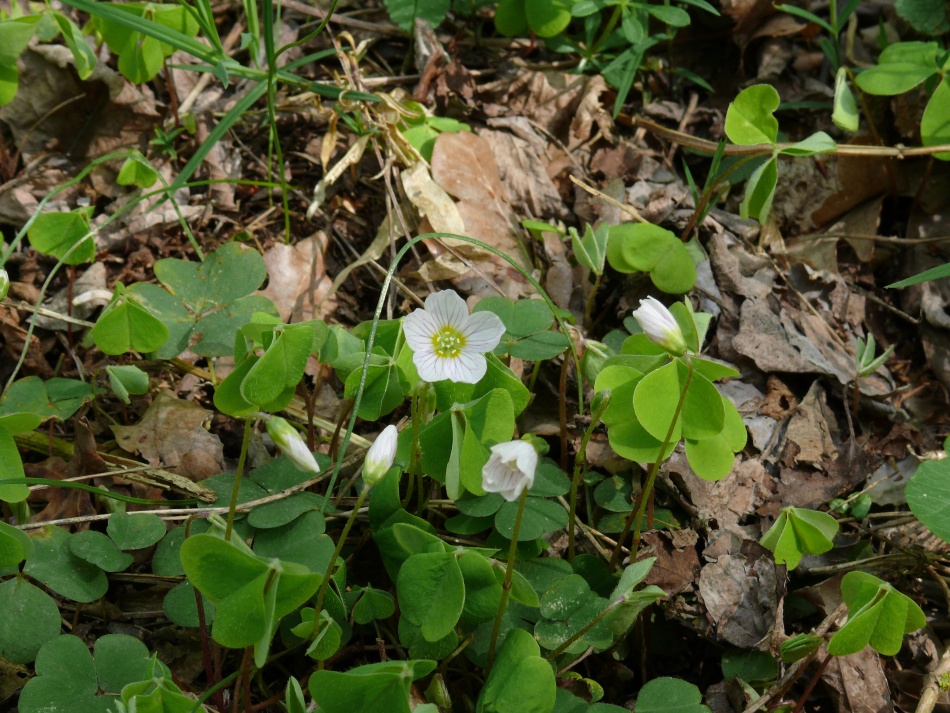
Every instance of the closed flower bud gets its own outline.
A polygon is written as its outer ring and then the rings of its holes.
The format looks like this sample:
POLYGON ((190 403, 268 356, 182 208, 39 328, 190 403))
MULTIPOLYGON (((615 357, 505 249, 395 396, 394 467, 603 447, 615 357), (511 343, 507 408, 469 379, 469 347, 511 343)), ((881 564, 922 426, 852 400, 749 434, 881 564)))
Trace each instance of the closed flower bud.
POLYGON ((593 422, 599 422, 602 418, 610 403, 612 393, 610 389, 605 389, 596 393, 591 401, 590 409, 593 422))
POLYGON ((491 456, 482 471, 482 488, 487 492, 500 493, 507 501, 516 501, 525 489, 529 489, 533 485, 538 459, 538 454, 530 443, 520 440, 497 444, 491 447, 491 456))
POLYGON ((586 340, 583 356, 581 358, 581 370, 586 380, 593 384, 596 380, 605 363, 613 354, 612 350, 603 343, 592 340, 586 340))
POLYGON ((5 299, 9 291, 10 282, 8 274, 5 269, 0 268, 0 301, 5 299))
POLYGON ((395 458, 397 447, 398 431, 394 425, 388 425, 379 435, 367 451, 362 474, 364 483, 369 487, 375 486, 385 475, 391 467, 395 458))
POLYGON ((649 339, 673 355, 680 356, 686 352, 687 346, 681 330, 672 313, 658 300, 650 296, 649 297, 640 301, 640 307, 632 313, 649 339))
POLYGON ((267 418, 266 427, 269 434, 281 451, 300 469, 306 472, 319 473, 320 469, 313 455, 300 435, 287 421, 279 417, 271 416, 267 418))

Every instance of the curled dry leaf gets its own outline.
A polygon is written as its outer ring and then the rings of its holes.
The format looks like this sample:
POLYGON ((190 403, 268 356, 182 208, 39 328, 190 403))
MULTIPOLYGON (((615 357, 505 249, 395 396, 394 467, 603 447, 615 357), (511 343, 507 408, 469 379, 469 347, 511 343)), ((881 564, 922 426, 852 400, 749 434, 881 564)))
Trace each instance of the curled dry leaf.
POLYGON ((777 620, 780 595, 775 566, 771 553, 754 542, 744 541, 728 533, 723 532, 703 553, 707 559, 715 559, 703 567, 699 579, 699 591, 707 610, 707 615, 720 639, 739 648, 753 648, 770 637, 777 620))
MULTIPOLYGON (((464 226, 464 234, 482 241, 526 265, 524 251, 515 238, 512 223, 514 216, 506 200, 504 190, 491 147, 485 139, 468 132, 440 134, 435 143, 432 159, 432 179, 449 194, 459 199, 456 208, 464 226)), ((509 297, 516 298, 528 292, 528 287, 522 276, 503 259, 469 245, 458 247, 460 252, 474 262, 509 297)), ((458 284, 463 289, 475 292, 482 291, 481 279, 467 269, 460 276, 466 281, 458 284)), ((444 249, 432 240, 427 245, 436 259, 446 260, 444 249)))
POLYGON ((178 467, 179 474, 197 480, 222 472, 224 464, 223 446, 217 435, 210 433, 203 425, 211 416, 211 412, 192 402, 178 399, 169 391, 161 391, 156 397, 139 423, 133 426, 113 426, 118 445, 127 451, 138 454, 153 465, 161 464, 167 468, 178 467))
POLYGON ((324 253, 326 248, 326 237, 320 232, 291 246, 281 243, 276 244, 264 253, 263 258, 267 267, 269 279, 267 287, 255 293, 267 297, 273 301, 283 322, 297 322, 320 318, 332 312, 336 303, 331 299, 323 302, 330 289, 331 282, 325 273, 324 253))

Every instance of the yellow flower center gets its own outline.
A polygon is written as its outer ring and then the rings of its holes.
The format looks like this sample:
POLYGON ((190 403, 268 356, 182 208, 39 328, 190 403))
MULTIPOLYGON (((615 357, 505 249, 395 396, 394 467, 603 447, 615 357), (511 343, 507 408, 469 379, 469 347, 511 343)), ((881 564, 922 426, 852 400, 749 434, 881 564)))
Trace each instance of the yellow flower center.
POLYGON ((449 358, 453 359, 458 357, 464 348, 466 343, 466 338, 459 330, 452 326, 446 325, 432 335, 432 343, 435 354, 442 359, 449 358))

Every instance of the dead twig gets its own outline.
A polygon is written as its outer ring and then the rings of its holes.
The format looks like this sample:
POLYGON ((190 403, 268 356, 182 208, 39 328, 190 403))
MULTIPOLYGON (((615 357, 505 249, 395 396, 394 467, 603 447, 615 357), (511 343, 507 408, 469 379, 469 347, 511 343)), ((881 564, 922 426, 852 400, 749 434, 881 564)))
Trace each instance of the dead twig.
MULTIPOLYGON (((831 155, 876 158, 895 158, 901 160, 914 157, 929 156, 939 153, 950 152, 950 145, 945 144, 932 146, 906 147, 902 145, 890 146, 878 146, 838 144, 835 149, 825 153, 831 155)), ((620 115, 617 120, 625 120, 629 125, 641 127, 662 138, 702 153, 715 154, 719 143, 689 135, 643 118, 620 115)), ((724 156, 769 155, 776 149, 780 151, 795 144, 786 142, 774 144, 738 145, 730 144, 725 147, 724 156)))
MULTIPOLYGON (((786 671, 785 675, 757 699, 750 704, 744 709, 743 713, 754 713, 774 699, 782 695, 797 680, 799 676, 815 657, 820 649, 817 650, 796 662, 786 671)), ((832 613, 826 617, 813 633, 819 636, 825 636, 838 619, 847 611, 847 605, 842 602, 832 613)))

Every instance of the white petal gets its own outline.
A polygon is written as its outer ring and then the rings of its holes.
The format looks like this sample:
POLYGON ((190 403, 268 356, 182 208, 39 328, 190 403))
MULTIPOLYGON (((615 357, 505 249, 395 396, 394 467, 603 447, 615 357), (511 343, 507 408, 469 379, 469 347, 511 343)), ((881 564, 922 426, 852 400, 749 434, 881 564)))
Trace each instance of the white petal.
POLYGON ((460 355, 459 357, 442 359, 444 366, 444 372, 447 378, 456 383, 475 383, 471 378, 471 371, 463 363, 460 355))
POLYGON ((433 350, 430 343, 427 349, 423 349, 414 353, 413 358, 414 363, 419 374, 420 379, 431 383, 447 378, 444 373, 441 362, 433 350))
POLYGON ((505 331, 505 327, 501 320, 496 314, 486 311, 482 311, 471 314, 460 331, 466 338, 466 347, 480 353, 491 351, 497 346, 505 331))
POLYGON ((681 330, 672 313, 658 300, 652 297, 640 300, 640 306, 633 313, 647 337, 655 343, 674 354, 682 354, 686 349, 686 344, 681 330))
POLYGON ((432 337, 438 330, 439 326, 425 309, 417 309, 403 318, 403 330, 407 343, 412 350, 417 353, 427 347, 432 349, 432 337))
POLYGON ((513 441, 506 443, 497 444, 491 448, 491 456, 482 471, 482 488, 488 492, 497 492, 509 501, 517 500, 525 489, 533 485, 537 463, 537 453, 531 445, 524 441, 513 441))
POLYGON ((394 425, 389 425, 379 435, 367 451, 364 462, 363 475, 364 482, 371 487, 378 483, 389 470, 394 462, 397 446, 398 431, 394 425))
POLYGON ((469 312, 465 301, 453 290, 444 290, 439 292, 432 293, 425 299, 425 310, 433 319, 438 328, 450 325, 461 331, 466 321, 469 317, 469 312))
POLYGON ((459 362, 459 368, 462 373, 462 378, 458 379, 462 383, 467 383, 474 384, 480 381, 487 371, 487 364, 486 360, 482 354, 471 351, 467 347, 460 354, 455 361, 459 362))

